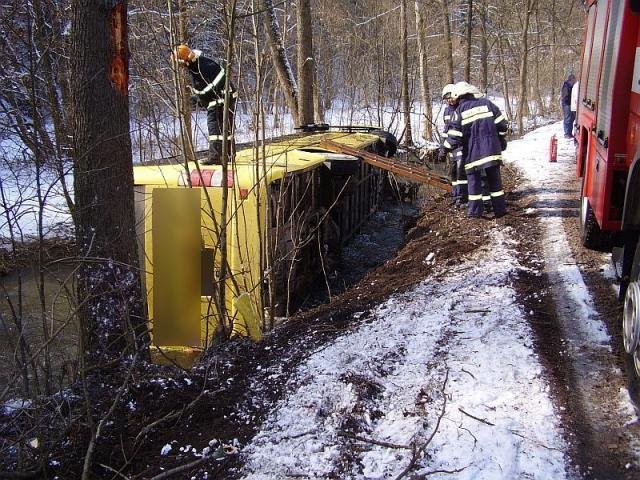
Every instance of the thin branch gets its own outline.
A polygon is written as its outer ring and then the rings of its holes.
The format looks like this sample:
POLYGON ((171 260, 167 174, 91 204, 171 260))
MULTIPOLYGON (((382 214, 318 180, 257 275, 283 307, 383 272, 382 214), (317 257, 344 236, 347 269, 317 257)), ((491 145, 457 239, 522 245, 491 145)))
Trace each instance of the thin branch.
POLYGON ((423 443, 418 449, 414 444, 412 459, 405 469, 394 480, 399 480, 405 477, 415 466, 419 458, 420 458, 439 430, 439 427, 446 411, 447 399, 445 391, 449 376, 449 369, 447 368, 444 381, 440 391, 443 397, 443 404, 434 429, 425 443, 423 443))
POLYGON ((338 435, 344 437, 348 438, 362 442, 394 449, 405 449, 412 450, 414 447, 411 445, 404 445, 391 443, 377 440, 364 437, 347 432, 339 432, 338 435))
POLYGON ((210 460, 215 459, 214 455, 208 455, 210 456, 203 457, 187 464, 182 465, 166 471, 160 474, 150 478, 149 480, 160 480, 174 478, 179 478, 174 475, 187 471, 200 465, 210 460))
POLYGON ((465 411, 460 407, 458 407, 458 410, 465 415, 475 420, 490 426, 494 426, 496 425, 484 419, 475 416, 465 411))

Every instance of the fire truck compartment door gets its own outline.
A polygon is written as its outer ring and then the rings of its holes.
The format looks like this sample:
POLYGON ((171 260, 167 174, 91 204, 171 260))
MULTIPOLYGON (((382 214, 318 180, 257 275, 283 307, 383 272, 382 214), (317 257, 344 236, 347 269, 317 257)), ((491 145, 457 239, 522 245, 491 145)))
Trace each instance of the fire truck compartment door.
POLYGON ((200 346, 201 261, 200 256, 201 250, 200 189, 174 188, 157 188, 153 190, 152 207, 153 269, 153 313, 153 338, 156 345, 169 345, 200 346))

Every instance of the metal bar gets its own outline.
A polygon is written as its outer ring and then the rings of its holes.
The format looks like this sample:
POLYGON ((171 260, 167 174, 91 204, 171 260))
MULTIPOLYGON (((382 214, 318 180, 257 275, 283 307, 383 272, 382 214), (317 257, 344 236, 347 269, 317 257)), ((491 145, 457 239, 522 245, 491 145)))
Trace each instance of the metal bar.
POLYGON ((433 173, 419 167, 414 167, 362 150, 357 149, 335 142, 328 140, 324 140, 320 142, 320 147, 330 151, 359 157, 368 164, 397 174, 410 179, 437 187, 447 192, 452 192, 452 187, 448 178, 444 176, 433 173))

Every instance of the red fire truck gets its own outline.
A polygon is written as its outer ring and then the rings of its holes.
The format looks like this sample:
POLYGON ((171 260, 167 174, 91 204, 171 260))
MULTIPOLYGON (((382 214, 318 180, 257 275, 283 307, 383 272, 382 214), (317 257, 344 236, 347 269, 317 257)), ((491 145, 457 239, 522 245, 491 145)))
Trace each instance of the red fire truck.
POLYGON ((588 10, 587 25, 584 37, 579 89, 577 123, 577 173, 582 178, 581 201, 581 227, 582 243, 588 248, 604 251, 612 251, 616 270, 621 280, 620 298, 624 299, 623 338, 626 351, 630 393, 636 404, 640 405, 640 180, 640 0, 585 0, 585 6, 588 10))

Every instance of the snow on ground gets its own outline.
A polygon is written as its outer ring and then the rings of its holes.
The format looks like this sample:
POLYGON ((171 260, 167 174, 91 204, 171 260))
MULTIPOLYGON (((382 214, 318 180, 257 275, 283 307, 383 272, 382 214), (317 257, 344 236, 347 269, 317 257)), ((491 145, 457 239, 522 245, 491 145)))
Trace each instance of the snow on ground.
POLYGON ((547 385, 532 346, 533 338, 525 313, 518 307, 509 278, 523 268, 518 262, 509 227, 493 226, 492 243, 478 250, 475 255, 437 282, 425 282, 406 294, 394 297, 378 307, 369 320, 325 349, 311 355, 284 389, 291 393, 283 399, 245 450, 245 479, 318 478, 336 471, 341 478, 366 479, 395 478, 408 466, 413 451, 399 446, 423 445, 434 435, 417 467, 418 475, 440 470, 429 478, 451 478, 453 470, 457 479, 569 478, 570 474, 564 460, 565 446, 558 418, 554 412, 547 385), (349 442, 343 434, 357 416, 365 440, 349 442), (358 395, 363 376, 376 387, 365 401, 358 395), (345 472, 339 465, 347 456, 354 456, 345 472))
POLYGON ((598 317, 578 267, 572 257, 568 241, 564 231, 563 218, 557 214, 559 208, 566 201, 563 197, 563 188, 575 175, 575 148, 573 140, 563 138, 562 123, 556 123, 537 129, 518 141, 511 143, 505 153, 505 159, 520 168, 534 185, 539 188, 537 195, 538 201, 538 212, 544 228, 546 256, 558 277, 563 284, 572 303, 578 307, 574 312, 582 321, 575 325, 580 331, 580 335, 583 342, 599 344, 609 349, 610 340, 603 323, 598 317), (558 162, 549 162, 549 148, 552 135, 558 137, 558 162))
MULTIPOLYGON (((572 139, 563 139, 562 123, 558 122, 538 129, 511 143, 505 152, 505 159, 522 170, 536 189, 537 201, 534 206, 543 227, 545 268, 551 282, 556 285, 553 292, 558 315, 558 320, 571 355, 567 356, 576 374, 576 386, 595 424, 606 424, 612 413, 606 403, 596 400, 603 395, 619 398, 617 420, 621 427, 637 419, 627 389, 614 387, 625 383, 612 355, 602 355, 606 352, 611 352, 611 341, 604 323, 596 311, 577 264, 571 253, 562 216, 576 216, 575 196, 580 193, 566 188, 575 178, 575 145, 572 139), (549 163, 549 146, 552 135, 558 137, 558 157, 555 163, 549 163), (589 397, 595 397, 595 402, 589 397)), ((600 255, 602 264, 610 264, 609 253, 600 255)), ((611 275, 609 267, 603 270, 603 276, 611 275)), ((637 440, 633 440, 636 453, 640 445, 637 440)), ((640 456, 635 453, 634 463, 640 462, 640 456)))
MULTIPOLYGON (((14 239, 18 242, 33 238, 37 235, 40 210, 35 168, 24 168, 24 162, 19 168, 14 165, 15 161, 20 161, 24 153, 22 146, 10 140, 3 140, 0 144, 0 209, 4 213, 0 217, 0 240, 10 238, 10 224, 13 231, 14 239)), ((70 224, 70 214, 64 197, 61 183, 57 174, 50 171, 43 171, 40 178, 42 203, 43 233, 45 237, 59 236, 61 232, 60 228, 70 224)), ((73 178, 68 175, 67 180, 70 189, 73 184, 73 178)))

